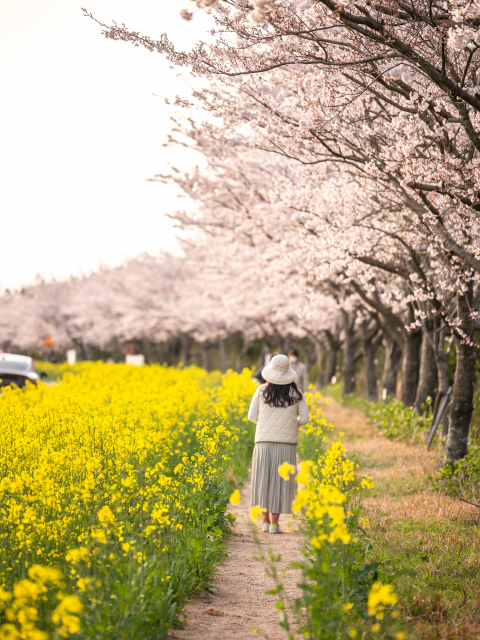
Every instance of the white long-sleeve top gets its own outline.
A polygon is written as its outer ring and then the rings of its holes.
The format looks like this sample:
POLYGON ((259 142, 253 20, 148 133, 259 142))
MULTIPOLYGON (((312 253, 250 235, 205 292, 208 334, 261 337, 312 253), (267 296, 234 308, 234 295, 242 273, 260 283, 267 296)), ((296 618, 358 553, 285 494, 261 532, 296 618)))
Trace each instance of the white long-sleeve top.
POLYGON ((267 441, 297 444, 298 440, 298 427, 308 423, 310 418, 305 398, 302 393, 302 399, 289 407, 271 407, 263 400, 262 393, 266 385, 262 385, 256 391, 252 399, 248 415, 248 419, 257 424, 255 442, 267 441))

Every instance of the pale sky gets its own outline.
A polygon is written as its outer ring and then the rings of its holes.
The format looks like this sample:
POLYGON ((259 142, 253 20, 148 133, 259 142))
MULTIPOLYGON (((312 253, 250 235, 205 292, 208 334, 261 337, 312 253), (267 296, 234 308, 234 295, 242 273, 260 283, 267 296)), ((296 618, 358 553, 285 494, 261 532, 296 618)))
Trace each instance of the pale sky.
POLYGON ((209 18, 200 14, 189 23, 179 17, 181 8, 195 8, 189 0, 24 0, 0 0, 0 291, 33 282, 37 273, 46 278, 61 278, 95 269, 99 264, 114 265, 143 251, 157 253, 159 248, 175 249, 174 232, 164 214, 186 205, 174 187, 146 182, 145 178, 167 171, 169 162, 178 167, 190 166, 197 161, 193 153, 162 147, 169 130, 169 112, 163 98, 188 93, 185 83, 161 56, 125 43, 116 43, 101 36, 99 25, 82 16, 81 5, 106 24, 114 20, 153 37, 167 31, 178 49, 188 48, 208 30, 209 18))

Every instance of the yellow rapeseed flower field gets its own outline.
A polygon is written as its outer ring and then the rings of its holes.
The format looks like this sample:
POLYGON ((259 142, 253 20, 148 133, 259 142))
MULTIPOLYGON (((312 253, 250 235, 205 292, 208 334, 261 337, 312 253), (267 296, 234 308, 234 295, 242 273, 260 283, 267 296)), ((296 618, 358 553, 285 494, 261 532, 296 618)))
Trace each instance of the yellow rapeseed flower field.
POLYGON ((207 588, 223 551, 222 534, 229 529, 231 517, 226 515, 226 503, 237 481, 246 471, 253 446, 254 425, 245 420, 254 385, 250 372, 222 376, 195 368, 178 369, 155 366, 141 368, 85 362, 65 374, 60 384, 31 386, 24 390, 5 388, 0 399, 0 547, 0 639, 44 640, 56 637, 161 639, 175 623, 189 593, 201 586, 207 588))

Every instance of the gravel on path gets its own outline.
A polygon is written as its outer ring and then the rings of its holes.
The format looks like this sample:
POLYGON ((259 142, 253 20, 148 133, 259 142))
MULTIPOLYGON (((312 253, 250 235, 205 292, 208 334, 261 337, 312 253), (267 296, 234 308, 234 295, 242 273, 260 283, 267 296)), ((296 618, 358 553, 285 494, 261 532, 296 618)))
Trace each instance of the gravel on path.
POLYGON ((169 638, 188 640, 219 640, 259 638, 266 635, 271 640, 286 640, 287 634, 279 625, 279 612, 274 605, 279 596, 264 593, 274 587, 272 579, 267 576, 265 570, 265 564, 253 558, 260 554, 255 543, 252 525, 257 528, 259 539, 265 554, 270 546, 276 554, 281 554, 281 560, 277 566, 279 571, 288 567, 285 580, 287 598, 292 600, 300 594, 297 582, 300 578, 298 570, 288 568, 291 562, 299 562, 302 558, 300 550, 302 540, 295 521, 289 516, 281 516, 280 522, 283 529, 290 522, 291 530, 281 535, 270 535, 261 531, 260 519, 253 525, 250 516, 250 482, 241 491, 241 500, 239 505, 230 505, 230 511, 236 515, 233 534, 228 543, 228 556, 220 568, 213 584, 217 590, 216 594, 201 593, 186 606, 187 624, 183 630, 173 630, 169 632, 169 638), (252 629, 258 630, 256 635, 252 629))

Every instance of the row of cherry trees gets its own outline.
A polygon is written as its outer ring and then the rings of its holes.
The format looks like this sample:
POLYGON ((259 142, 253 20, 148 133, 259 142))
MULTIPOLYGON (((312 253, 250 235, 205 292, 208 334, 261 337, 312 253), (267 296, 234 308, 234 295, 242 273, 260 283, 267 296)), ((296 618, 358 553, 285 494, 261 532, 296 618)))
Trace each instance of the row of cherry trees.
POLYGON ((314 350, 323 331, 335 330, 339 312, 336 302, 332 298, 315 299, 308 303, 302 289, 291 277, 287 295, 275 285, 252 281, 245 273, 244 265, 252 259, 241 247, 241 255, 236 255, 233 247, 229 248, 230 267, 228 273, 219 271, 220 263, 210 257, 211 246, 204 247, 190 248, 189 259, 165 255, 157 258, 145 256, 129 261, 120 267, 65 281, 41 282, 16 293, 0 295, 0 349, 39 353, 46 336, 50 337, 55 351, 64 354, 67 349, 75 348, 81 358, 87 359, 100 353, 111 354, 113 348, 131 343, 138 350, 151 350, 150 359, 174 363, 174 348, 180 347, 179 360, 189 365, 192 349, 200 352, 202 364, 209 369, 209 353, 214 346, 219 352, 222 369, 227 369, 226 341, 235 352, 235 366, 241 372, 244 357, 254 342, 263 341, 265 351, 306 345, 305 354, 312 364, 319 352, 314 350))
MULTIPOLYGON (((291 280, 301 281, 307 300, 328 295, 336 301, 342 318, 345 392, 353 391, 356 351, 361 343, 370 398, 374 399, 377 392, 374 374, 375 349, 382 334, 387 356, 383 384, 389 393, 394 393, 398 369, 402 368, 402 401, 421 410, 422 403, 437 389, 439 399, 448 387, 448 361, 453 339, 456 346, 456 370, 446 457, 455 461, 467 452, 477 361, 476 329, 480 304, 479 180, 480 136, 480 36, 480 3, 476 0, 421 0, 414 3, 397 0, 342 3, 331 0, 199 0, 198 6, 213 12, 214 24, 209 44, 201 43, 189 52, 177 51, 166 34, 155 40, 119 25, 102 25, 105 36, 165 54, 171 62, 203 78, 191 96, 176 101, 187 109, 185 120, 177 117, 179 134, 207 158, 207 169, 172 176, 198 205, 195 211, 176 215, 184 228, 196 227, 209 241, 226 274, 230 246, 253 256, 244 274, 259 286, 265 282, 287 295, 291 280)), ((331 353, 338 346, 338 330, 323 331, 331 353)))

